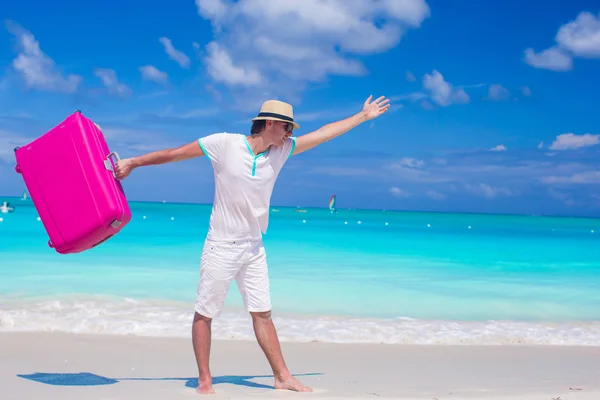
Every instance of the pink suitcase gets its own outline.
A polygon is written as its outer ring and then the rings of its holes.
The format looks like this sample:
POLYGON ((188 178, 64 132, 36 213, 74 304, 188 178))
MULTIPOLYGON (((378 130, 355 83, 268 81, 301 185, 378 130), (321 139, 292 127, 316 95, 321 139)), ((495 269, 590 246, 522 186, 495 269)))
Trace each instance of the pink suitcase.
POLYGON ((126 226, 131 219, 131 212, 121 184, 114 175, 115 159, 120 160, 116 152, 110 152, 102 132, 98 126, 77 110, 60 124, 29 144, 15 148, 16 172, 21 173, 31 198, 49 237, 48 245, 60 254, 77 253, 90 249, 109 239, 126 226))

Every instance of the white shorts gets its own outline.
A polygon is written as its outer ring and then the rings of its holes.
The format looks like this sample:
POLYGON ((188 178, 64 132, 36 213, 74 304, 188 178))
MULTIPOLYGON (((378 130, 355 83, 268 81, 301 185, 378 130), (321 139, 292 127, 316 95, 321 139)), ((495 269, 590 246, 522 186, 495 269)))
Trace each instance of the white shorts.
POLYGON ((265 312, 271 310, 270 291, 266 253, 262 240, 247 240, 226 242, 206 239, 202 253, 200 267, 200 278, 197 289, 197 297, 194 309, 199 314, 209 318, 215 318, 220 314, 232 280, 235 279, 244 303, 247 312, 265 312))

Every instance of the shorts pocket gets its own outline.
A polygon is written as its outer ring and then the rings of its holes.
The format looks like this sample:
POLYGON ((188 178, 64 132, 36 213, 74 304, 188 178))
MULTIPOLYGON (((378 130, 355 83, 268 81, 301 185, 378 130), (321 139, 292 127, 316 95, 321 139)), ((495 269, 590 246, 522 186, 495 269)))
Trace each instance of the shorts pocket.
POLYGON ((224 248, 223 244, 219 243, 211 242, 207 241, 204 245, 204 249, 202 249, 206 252, 221 252, 225 249, 224 248))
POLYGON ((231 264, 238 264, 240 260, 240 249, 231 244, 218 242, 206 241, 202 253, 202 258, 206 260, 209 263, 222 268, 229 268, 231 264))

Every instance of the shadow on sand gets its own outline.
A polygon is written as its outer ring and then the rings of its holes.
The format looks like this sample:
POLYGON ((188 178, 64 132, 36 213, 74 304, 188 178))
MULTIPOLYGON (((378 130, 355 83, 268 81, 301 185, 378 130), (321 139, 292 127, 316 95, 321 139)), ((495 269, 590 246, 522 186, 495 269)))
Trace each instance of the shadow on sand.
MULTIPOLYGON (((189 388, 197 388, 197 378, 109 378, 86 372, 76 373, 43 373, 37 372, 32 374, 17 374, 18 377, 49 385, 64 386, 89 386, 108 385, 115 384, 121 381, 185 381, 185 386, 189 388)), ((273 375, 241 376, 243 375, 225 375, 221 376, 213 377, 213 385, 225 383, 255 388, 274 389, 274 386, 256 383, 251 381, 251 379, 260 378, 273 378, 273 375)), ((320 375, 323 373, 309 373, 305 374, 296 374, 293 376, 309 376, 320 375)))

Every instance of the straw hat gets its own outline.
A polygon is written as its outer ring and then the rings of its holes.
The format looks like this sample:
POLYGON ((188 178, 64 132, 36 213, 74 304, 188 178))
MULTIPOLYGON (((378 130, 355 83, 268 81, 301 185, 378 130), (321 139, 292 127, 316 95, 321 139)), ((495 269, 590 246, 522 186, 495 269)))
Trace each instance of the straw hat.
POLYGON ((266 100, 262 105, 257 117, 253 118, 252 121, 263 120, 273 120, 292 123, 295 129, 299 129, 301 127, 293 120, 293 108, 290 104, 277 100, 266 100))

